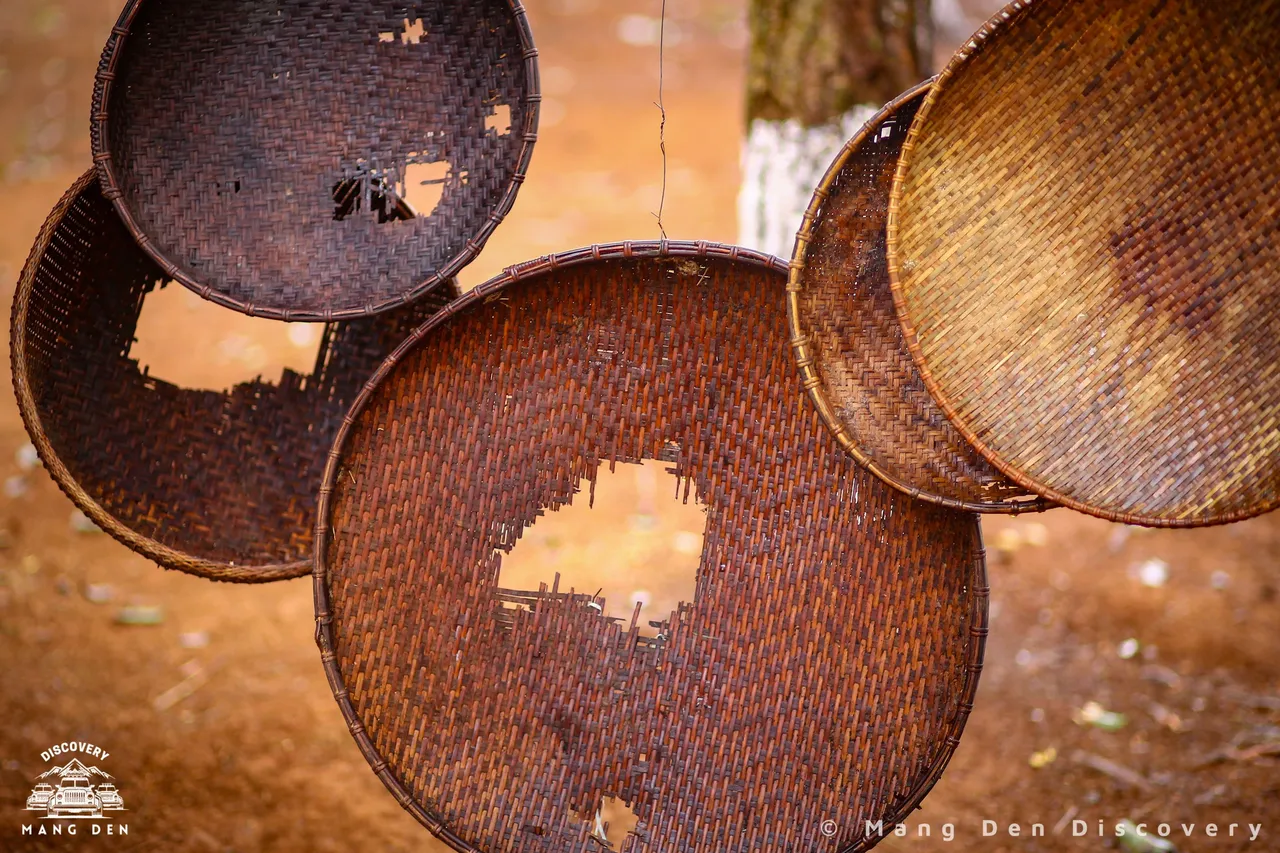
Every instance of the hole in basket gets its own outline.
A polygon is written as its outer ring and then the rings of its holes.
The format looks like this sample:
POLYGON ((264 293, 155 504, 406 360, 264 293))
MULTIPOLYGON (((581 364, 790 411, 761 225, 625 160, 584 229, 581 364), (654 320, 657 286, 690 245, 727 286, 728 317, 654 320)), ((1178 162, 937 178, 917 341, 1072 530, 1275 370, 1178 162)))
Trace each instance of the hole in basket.
POLYGON ((493 112, 486 117, 486 130, 496 130, 499 135, 504 135, 509 133, 511 129, 511 110, 509 106, 504 104, 498 104, 493 107, 493 112))
POLYGON ((362 210, 370 210, 379 224, 412 219, 416 216, 413 208, 390 187, 383 176, 364 175, 342 180, 334 185, 332 193, 334 204, 333 220, 342 221, 362 210))
POLYGON ((393 43, 398 41, 404 44, 420 44, 426 35, 425 25, 421 19, 404 19, 402 28, 397 30, 378 32, 379 41, 385 43, 393 43))
POLYGON ((498 585, 502 589, 537 590, 542 582, 552 588, 557 574, 559 591, 595 594, 601 616, 620 620, 624 629, 629 626, 637 603, 642 606, 637 628, 643 636, 657 636, 681 602, 693 602, 707 516, 701 504, 692 493, 688 502, 683 501, 684 483, 667 471, 668 463, 647 459, 639 464, 617 464, 613 473, 603 464, 596 474, 593 503, 580 492, 572 503, 547 514, 526 530, 512 551, 502 557, 498 585))
POLYGON ((605 796, 596 810, 586 815, 570 812, 571 821, 575 823, 586 823, 589 837, 602 847, 606 847, 614 851, 622 851, 628 839, 633 833, 639 821, 633 810, 621 798, 613 796, 605 796))
POLYGON ((404 169, 404 199, 417 216, 430 216, 441 201, 445 184, 450 174, 450 164, 446 161, 430 163, 410 163, 404 169))
POLYGON ((425 27, 421 19, 406 19, 404 23, 404 30, 401 36, 402 43, 409 44, 419 44, 426 35, 425 27))
POLYGON ((313 371, 321 343, 323 324, 286 323, 251 317, 206 301, 181 285, 171 282, 160 285, 145 297, 129 354, 149 376, 184 388, 223 391, 235 385, 261 378, 270 383, 278 383, 285 369, 307 376, 313 371))

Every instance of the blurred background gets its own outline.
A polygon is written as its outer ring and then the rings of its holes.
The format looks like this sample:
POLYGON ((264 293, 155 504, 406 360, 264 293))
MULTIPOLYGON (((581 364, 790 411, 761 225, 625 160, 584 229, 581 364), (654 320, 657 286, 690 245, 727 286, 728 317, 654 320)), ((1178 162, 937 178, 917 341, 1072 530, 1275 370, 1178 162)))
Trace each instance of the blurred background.
MULTIPOLYGON (((444 851, 384 790, 356 749, 324 679, 314 641, 310 579, 254 588, 215 584, 159 569, 89 526, 35 462, 11 396, 0 407, 0 848, 201 851, 347 850, 444 851), (22 806, 49 744, 75 739, 105 747, 127 806, 128 839, 21 839, 22 806), (141 611, 151 625, 121 624, 141 611)), ((1114 849, 1120 843, 1096 832, 1097 821, 1219 823, 1221 834, 1176 841, 1178 850, 1280 850, 1280 519, 1274 515, 1218 529, 1148 532, 1057 510, 1041 516, 984 520, 992 587, 992 630, 978 703, 949 770, 912 819, 906 838, 888 837, 878 850, 1065 851, 1114 849), (1263 823, 1261 839, 1225 835, 1230 823, 1263 823), (1089 836, 1072 837, 1072 820, 1089 821, 1089 836), (1044 824, 1045 837, 1027 838, 1031 823, 1044 824), (998 834, 983 837, 983 820, 997 822, 998 834)), ((663 167, 658 147, 658 0, 528 0, 545 93, 538 146, 514 211, 461 279, 469 288, 519 260, 595 242, 654 238, 663 167)), ((0 281, 8 302, 30 245, 50 207, 89 163, 88 116, 93 74, 120 0, 2 0, 0 14, 0 281)), ((639 601, 651 619, 691 596, 701 534, 699 510, 675 500, 675 481, 658 465, 624 466, 599 481, 594 509, 583 499, 532 528, 504 567, 503 585, 529 587, 557 572, 580 591, 605 587, 612 609, 627 613, 639 601)), ((663 221, 670 237, 735 241, 747 36, 746 0, 670 0, 667 12, 665 83, 668 187, 663 221)), ((283 366, 309 372, 320 336, 316 327, 246 319, 172 286, 148 297, 134 352, 154 375, 191 387, 224 388, 255 376, 276 380, 283 366)), ((999 3, 971 0, 949 6, 936 46, 937 66, 999 3)))

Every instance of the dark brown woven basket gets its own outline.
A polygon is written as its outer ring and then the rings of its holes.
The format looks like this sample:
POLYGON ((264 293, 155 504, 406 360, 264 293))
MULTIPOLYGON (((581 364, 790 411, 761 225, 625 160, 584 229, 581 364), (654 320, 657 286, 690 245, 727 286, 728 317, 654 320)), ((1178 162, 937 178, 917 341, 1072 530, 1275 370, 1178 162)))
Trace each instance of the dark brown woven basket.
POLYGON ((932 81, 926 81, 890 102, 846 144, 823 178, 802 221, 791 263, 787 305, 793 344, 804 383, 822 418, 847 452, 871 472, 909 495, 941 505, 974 511, 1012 513, 1043 510, 1051 505, 1004 477, 956 431, 929 395, 911 357, 894 309, 885 256, 885 225, 892 182, 902 144, 932 81))
POLYGON ((279 386, 256 380, 223 393, 182 389, 144 374, 129 354, 144 297, 165 279, 159 269, 134 243, 89 171, 59 201, 41 231, 17 286, 11 325, 12 376, 21 415, 44 464, 56 482, 91 520, 122 543, 164 566, 219 580, 259 582, 307 574, 317 491, 328 447, 350 402, 387 353, 435 310, 455 286, 410 308, 326 327, 314 375, 302 376, 287 370, 279 386))
POLYGON ((1276 154, 1280 131, 1280 0, 1168 2, 1161 0, 1036 0, 1011 4, 954 57, 928 95, 902 150, 887 226, 892 291, 910 350, 933 397, 966 439, 1014 481, 1057 502, 1111 520, 1154 526, 1197 526, 1243 519, 1280 507, 1280 177, 1276 154))
POLYGON ((785 269, 776 258, 715 244, 662 242, 595 246, 515 267, 446 307, 391 356, 361 393, 334 443, 321 490, 315 569, 317 640, 332 688, 358 744, 385 785, 416 818, 456 850, 582 851, 596 849, 582 820, 611 795, 629 803, 640 820, 623 851, 857 850, 873 846, 863 820, 893 825, 918 806, 956 747, 976 690, 986 631, 985 572, 976 516, 911 500, 865 472, 844 455, 795 385, 784 309, 785 269), (678 606, 652 639, 588 606, 593 597, 549 589, 515 596, 497 587, 501 561, 539 516, 564 506, 607 465, 660 458, 706 504, 707 524, 694 601, 678 606))
POLYGON ((513 204, 535 142, 539 99, 536 52, 520 0, 414 0, 285 0, 266 4, 249 0, 129 0, 105 47, 95 88, 92 129, 94 155, 104 190, 132 233, 169 276, 214 301, 249 314, 288 320, 348 319, 392 309, 449 280, 474 257, 513 204))

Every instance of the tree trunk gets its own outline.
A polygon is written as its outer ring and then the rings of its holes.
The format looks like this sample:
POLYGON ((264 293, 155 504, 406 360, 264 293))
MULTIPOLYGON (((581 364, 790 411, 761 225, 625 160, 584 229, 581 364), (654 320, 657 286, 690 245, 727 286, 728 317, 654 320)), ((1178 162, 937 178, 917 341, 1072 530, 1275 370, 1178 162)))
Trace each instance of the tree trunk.
POLYGON ((750 0, 749 17, 751 36, 746 103, 748 130, 742 154, 743 179, 739 197, 739 243, 784 257, 790 257, 794 238, 815 187, 844 142, 883 104, 930 73, 933 27, 929 0, 750 0))

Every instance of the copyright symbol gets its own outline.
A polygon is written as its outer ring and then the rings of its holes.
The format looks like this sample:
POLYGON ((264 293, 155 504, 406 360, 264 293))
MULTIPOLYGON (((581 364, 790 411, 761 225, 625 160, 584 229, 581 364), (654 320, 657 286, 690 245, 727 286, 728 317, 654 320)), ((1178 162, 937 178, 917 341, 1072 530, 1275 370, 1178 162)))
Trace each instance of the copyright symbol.
POLYGON ((837 835, 838 830, 838 826, 835 821, 827 819, 820 824, 820 832, 827 837, 833 837, 837 835))

